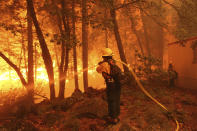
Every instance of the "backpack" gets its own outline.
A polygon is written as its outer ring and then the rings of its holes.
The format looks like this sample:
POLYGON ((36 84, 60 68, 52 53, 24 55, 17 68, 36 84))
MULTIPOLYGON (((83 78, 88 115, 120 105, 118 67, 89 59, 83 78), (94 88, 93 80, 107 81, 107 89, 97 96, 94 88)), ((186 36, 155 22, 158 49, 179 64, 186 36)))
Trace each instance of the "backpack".
POLYGON ((116 65, 115 60, 109 60, 108 63, 110 66, 110 75, 114 80, 116 83, 123 84, 127 83, 127 81, 128 81, 126 76, 124 72, 122 72, 120 68, 116 65))
POLYGON ((170 79, 178 79, 178 73, 176 71, 172 70, 170 72, 169 70, 169 75, 170 79))

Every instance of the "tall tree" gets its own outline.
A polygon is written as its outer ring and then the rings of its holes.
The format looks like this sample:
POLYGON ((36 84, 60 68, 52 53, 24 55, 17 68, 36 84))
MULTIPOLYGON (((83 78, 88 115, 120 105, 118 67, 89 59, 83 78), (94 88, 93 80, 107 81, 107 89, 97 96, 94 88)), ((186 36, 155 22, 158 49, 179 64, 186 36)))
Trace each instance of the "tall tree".
POLYGON ((62 21, 62 15, 64 12, 63 8, 65 7, 62 7, 62 11, 60 11, 56 4, 54 0, 52 0, 52 3, 55 9, 57 17, 57 23, 58 27, 61 37, 61 56, 59 68, 59 96, 57 96, 61 99, 65 98, 64 97, 65 82, 66 80, 64 70, 65 61, 66 51, 65 39, 63 38, 65 38, 65 34, 63 29, 62 26, 63 24, 62 23, 63 19, 62 21))
MULTIPOLYGON (((119 29, 116 17, 116 10, 114 4, 114 0, 111 0, 111 3, 110 14, 112 18, 113 28, 117 44, 118 48, 121 61, 124 61, 122 62, 127 63, 126 57, 124 51, 122 41, 120 36, 119 29)), ((123 67, 125 72, 129 72, 128 66, 127 68, 124 64, 123 67)))
POLYGON ((70 17, 68 13, 68 6, 69 5, 65 4, 65 0, 62 0, 60 1, 61 9, 58 7, 56 1, 52 0, 52 7, 53 7, 51 11, 54 11, 55 9, 55 14, 57 19, 57 23, 60 35, 61 45, 61 56, 59 68, 59 92, 58 97, 59 99, 63 99, 64 98, 66 83, 67 73, 69 61, 70 42, 70 24, 69 17, 70 17))
POLYGON ((163 8, 161 0, 157 0, 159 1, 154 1, 154 4, 148 8, 142 7, 144 6, 139 6, 140 11, 142 20, 144 33, 146 45, 147 50, 147 54, 150 56, 151 55, 160 59, 161 61, 161 66, 162 68, 163 60, 164 40, 164 35, 163 28, 165 28, 165 25, 164 20, 166 17, 164 8, 163 8))
POLYGON ((137 39, 138 44, 140 48, 142 54, 144 57, 144 53, 142 41, 141 42, 140 36, 136 29, 134 18, 131 16, 130 15, 131 27, 131 28, 137 39))
POLYGON ((64 94, 66 83, 67 73, 69 61, 69 57, 70 45, 70 24, 69 17, 68 13, 66 13, 66 17, 64 13, 69 11, 65 10, 65 4, 64 0, 61 0, 62 11, 61 15, 62 13, 62 21, 64 28, 65 34, 64 39, 66 39, 65 43, 66 42, 65 50, 66 48, 65 57, 63 71, 63 75, 64 83, 62 84, 65 84, 61 86, 59 92, 59 98, 62 99, 64 98, 64 94))
MULTIPOLYGON (((126 6, 124 10, 127 17, 128 15, 131 23, 131 29, 132 31, 135 35, 137 39, 138 44, 142 54, 144 57, 144 53, 142 41, 141 42, 140 36, 136 28, 137 22, 134 17, 133 14, 133 12, 131 12, 131 8, 130 8, 126 6)), ((126 3, 126 0, 123 2, 126 3)))
MULTIPOLYGON (((108 38, 108 32, 106 27, 104 31, 105 33, 105 47, 108 48, 109 47, 108 38)), ((104 16, 106 19, 107 17, 107 9, 105 9, 104 16)))
MULTIPOLYGON (((156 47, 155 56, 157 56, 161 61, 161 68, 163 64, 164 48, 164 30, 162 26, 159 26, 156 22, 155 24, 157 28, 155 30, 155 34, 154 32, 153 36, 158 35, 158 37, 153 37, 155 38, 154 41, 156 42, 155 47, 156 47)), ((159 8, 157 12, 157 14, 158 16, 162 16, 162 14, 164 14, 162 10, 163 5, 161 1, 162 0, 158 1, 158 4, 159 8)), ((158 17, 158 22, 159 21, 163 21, 164 20, 160 17, 158 17)))
POLYGON ((87 20, 88 22, 87 16, 88 12, 87 11, 87 0, 82 0, 82 53, 83 69, 83 78, 84 90, 86 93, 88 86, 88 27, 87 22, 88 24, 87 20))
POLYGON ((141 11, 140 12, 140 13, 142 21, 143 33, 144 31, 145 44, 147 55, 150 56, 151 55, 150 44, 148 34, 148 33, 147 29, 148 31, 147 27, 147 23, 146 22, 144 13, 141 11))
POLYGON ((28 77, 27 75, 28 83, 28 94, 30 98, 30 100, 31 98, 33 103, 33 99, 34 83, 34 70, 33 66, 34 68, 33 55, 33 42, 32 27, 32 22, 30 14, 28 8, 27 11, 27 19, 28 35, 28 77))
POLYGON ((75 30, 76 26, 75 28, 76 19, 75 16, 76 18, 75 13, 75 0, 72 0, 72 29, 73 35, 72 33, 73 39, 72 37, 73 43, 73 58, 74 68, 74 72, 75 86, 75 91, 79 91, 78 75, 77 66, 77 56, 76 45, 77 47, 76 42, 76 34, 75 30))
POLYGON ((48 49, 47 45, 42 32, 38 22, 34 8, 33 1, 31 0, 26 0, 28 5, 28 9, 29 11, 33 22, 36 30, 37 36, 39 40, 40 46, 42 51, 42 55, 44 62, 47 72, 49 80, 50 94, 50 98, 52 101, 55 97, 55 92, 54 85, 55 87, 54 80, 53 64, 50 53, 48 49))

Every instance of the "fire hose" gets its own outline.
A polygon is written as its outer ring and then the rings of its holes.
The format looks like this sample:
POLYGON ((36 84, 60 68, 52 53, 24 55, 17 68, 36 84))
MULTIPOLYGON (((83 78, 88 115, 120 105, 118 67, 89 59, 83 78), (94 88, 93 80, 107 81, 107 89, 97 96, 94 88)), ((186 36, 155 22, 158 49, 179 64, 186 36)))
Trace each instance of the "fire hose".
MULTIPOLYGON (((139 87, 144 93, 146 95, 158 105, 163 109, 170 115, 172 115, 168 109, 166 107, 153 97, 152 97, 150 93, 146 90, 145 89, 134 72, 132 68, 131 68, 125 63, 121 61, 115 60, 120 63, 121 63, 126 66, 127 66, 129 70, 132 74, 135 79, 135 80, 137 83, 137 84, 139 87)), ((179 131, 179 123, 175 117, 174 116, 170 116, 174 121, 176 123, 176 127, 177 126, 175 131, 179 131)))

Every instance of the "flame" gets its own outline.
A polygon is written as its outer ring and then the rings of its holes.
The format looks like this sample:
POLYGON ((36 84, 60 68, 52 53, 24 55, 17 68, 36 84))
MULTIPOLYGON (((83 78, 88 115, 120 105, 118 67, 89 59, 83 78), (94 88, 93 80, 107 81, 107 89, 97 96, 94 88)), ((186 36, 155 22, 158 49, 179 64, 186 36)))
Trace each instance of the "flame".
POLYGON ((37 70, 37 74, 36 79, 39 80, 43 80, 47 82, 49 81, 48 78, 46 71, 46 69, 42 67, 39 67, 37 70))
MULTIPOLYGON (((17 85, 20 83, 20 79, 17 74, 14 70, 12 70, 10 71, 4 72, 0 74, 0 87, 1 87, 0 89, 6 90, 10 89, 7 87, 12 87, 13 89, 12 85, 13 86, 16 88, 21 87, 17 85)), ((48 78, 45 68, 41 67, 40 66, 37 70, 36 80, 41 81, 48 82, 48 78)), ((26 77, 26 71, 27 70, 23 69, 21 71, 24 77, 25 75, 26 77)))
MULTIPOLYGON (((7 71, 9 72, 5 72, 0 75, 0 80, 3 81, 9 80, 16 81, 20 79, 16 74, 16 72, 14 71, 7 71)), ((23 75, 25 74, 23 73, 22 73, 23 75)))
MULTIPOLYGON (((10 89, 11 88, 20 88, 22 87, 20 79, 17 74, 14 70, 10 70, 12 71, 6 71, 1 73, 0 76, 0 90, 4 90, 6 91, 10 89)), ((104 84, 104 81, 101 75, 96 72, 96 68, 98 61, 94 59, 95 60, 92 60, 88 67, 88 73, 89 85, 96 88, 102 88, 104 84)), ((37 67, 36 71, 36 75, 33 77, 35 78, 35 82, 46 84, 49 82, 47 73, 45 67, 41 66, 42 67, 37 67), (35 77, 36 76, 36 79, 35 77)), ((71 90, 75 87, 74 84, 74 74, 72 70, 70 71, 69 69, 67 77, 66 82, 68 84, 69 90, 68 89, 66 93, 71 92, 70 90, 71 90)), ((83 90, 83 67, 81 61, 82 60, 79 60, 78 65, 78 73, 80 89, 83 90)), ((58 82, 57 82, 58 78, 58 73, 57 66, 54 61, 53 63, 54 71, 54 76, 57 83, 57 86, 58 88, 58 82)), ((26 70, 24 69, 20 69, 24 77, 25 75, 25 80, 26 78, 26 70)), ((46 89, 48 89, 47 87, 46 89)))

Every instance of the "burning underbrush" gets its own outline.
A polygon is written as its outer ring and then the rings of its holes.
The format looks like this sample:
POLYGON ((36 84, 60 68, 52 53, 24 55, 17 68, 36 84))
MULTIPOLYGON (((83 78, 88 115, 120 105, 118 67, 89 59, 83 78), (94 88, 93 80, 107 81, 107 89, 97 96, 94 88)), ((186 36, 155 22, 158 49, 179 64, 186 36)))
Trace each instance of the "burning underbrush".
MULTIPOLYGON (((95 131, 117 131, 115 130, 123 131, 127 131, 132 130, 136 131, 145 130, 166 130, 171 131, 175 130, 176 126, 175 122, 157 105, 153 102, 145 95, 140 90, 137 86, 129 86, 125 85, 122 87, 121 100, 121 107, 120 122, 116 125, 112 126, 106 124, 107 109, 107 104, 106 100, 105 89, 99 90, 89 87, 87 93, 82 93, 78 91, 73 93, 71 97, 66 98, 62 100, 56 99, 52 101, 46 99, 41 102, 31 106, 31 111, 26 101, 26 96, 22 93, 18 96, 13 94, 12 97, 7 95, 1 95, 1 101, 7 99, 7 101, 11 101, 10 99, 15 95, 15 103, 5 102, 1 107, 0 128, 3 130, 22 130, 35 131, 39 130, 43 131, 48 130, 52 130, 59 131, 63 130, 88 131, 86 130, 95 131)), ((176 117, 180 124, 180 130, 184 130, 191 131, 197 129, 196 125, 197 107, 196 98, 197 97, 185 91, 181 88, 177 87, 173 89, 163 86, 156 84, 146 84, 145 87, 150 93, 170 110, 172 114, 176 117)))

